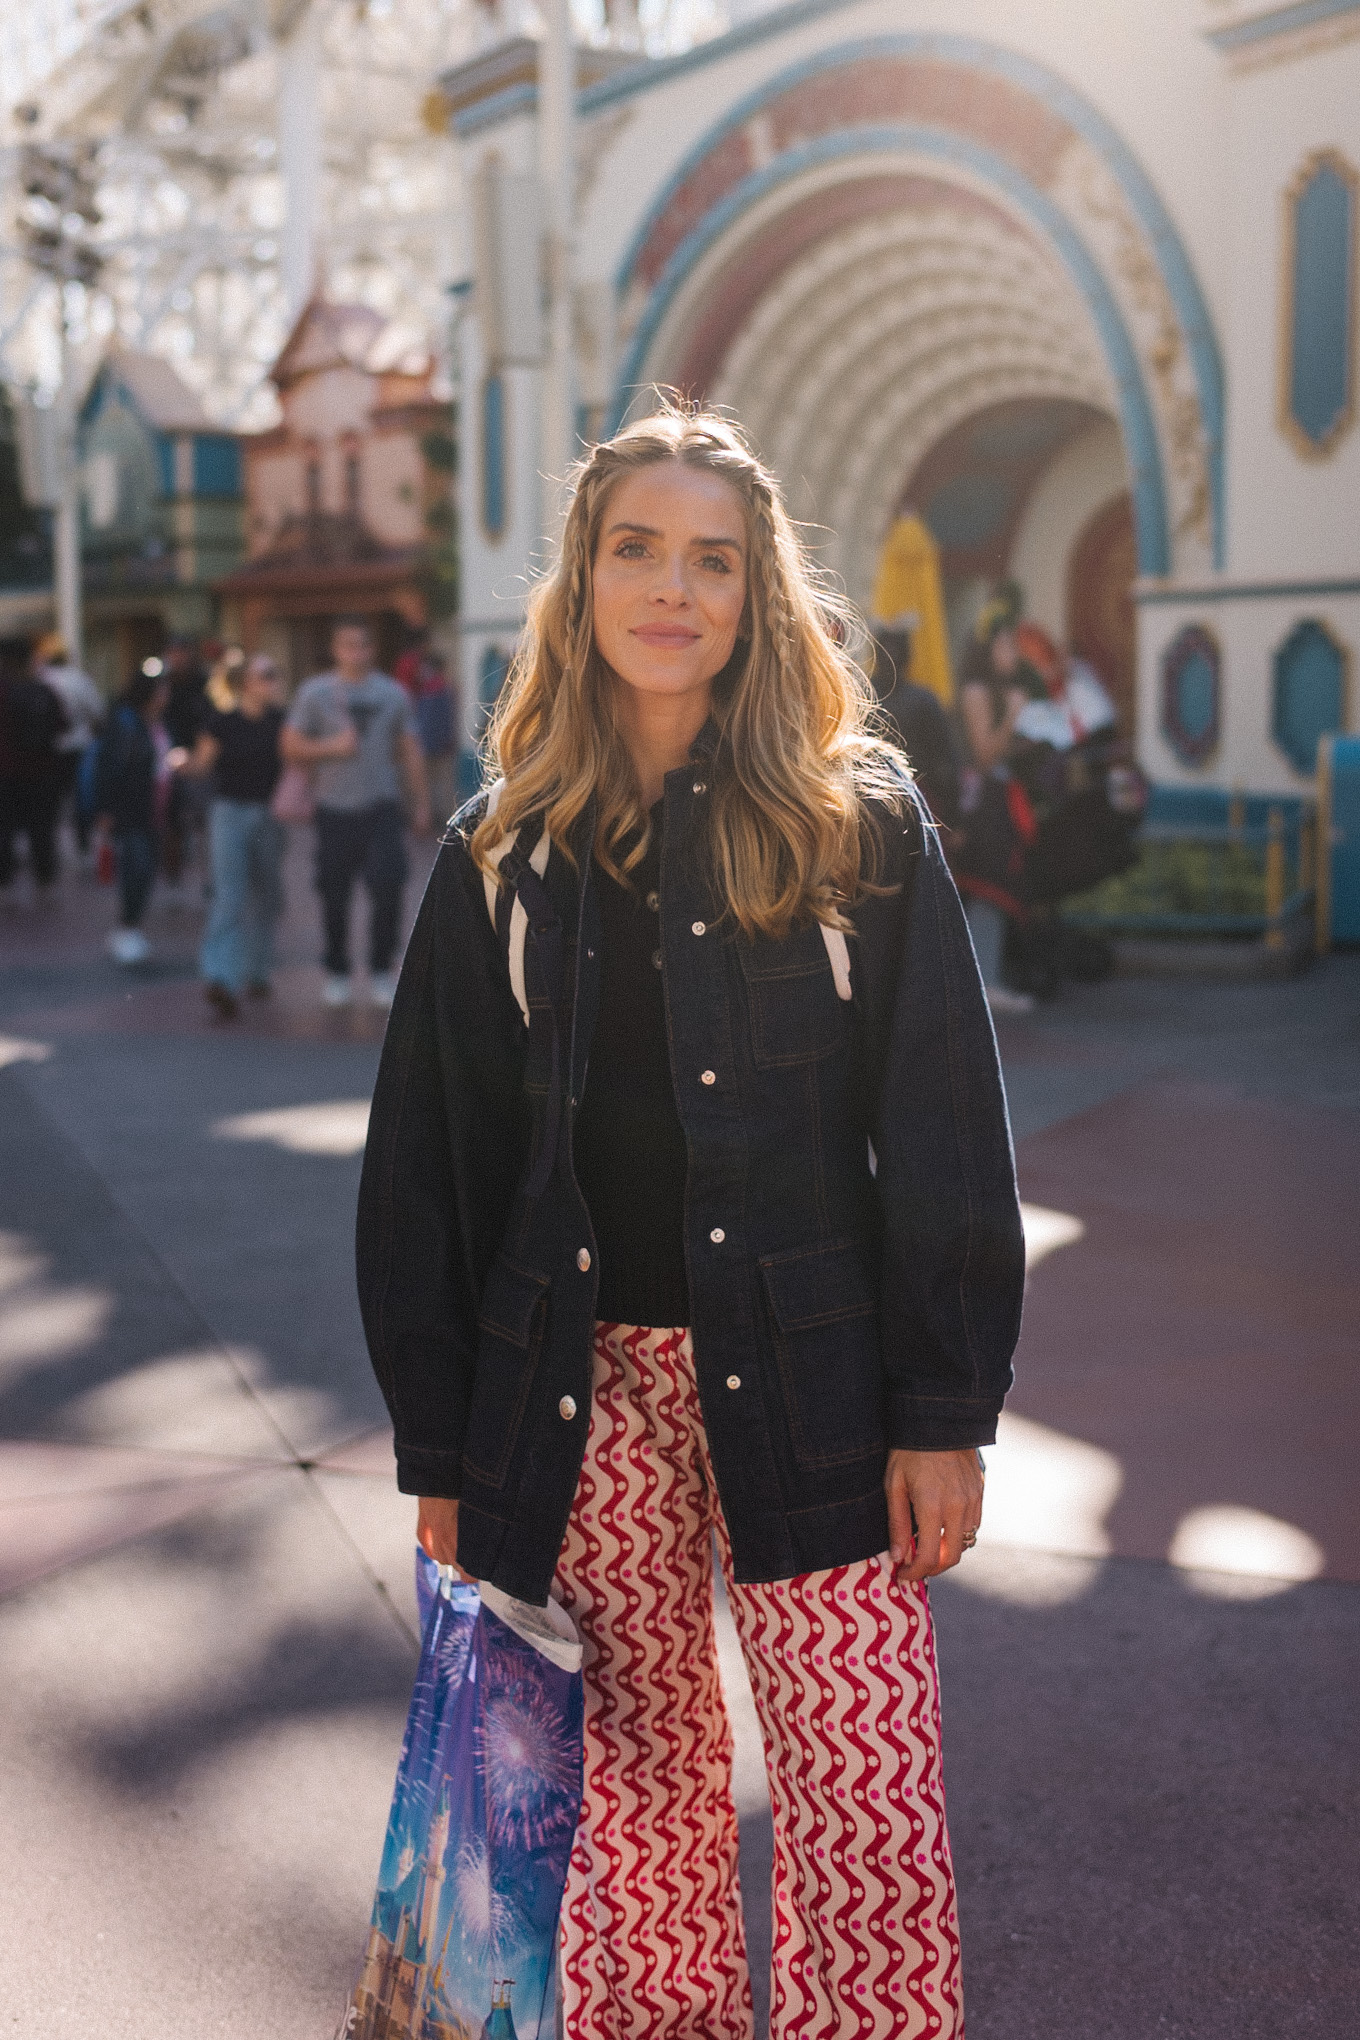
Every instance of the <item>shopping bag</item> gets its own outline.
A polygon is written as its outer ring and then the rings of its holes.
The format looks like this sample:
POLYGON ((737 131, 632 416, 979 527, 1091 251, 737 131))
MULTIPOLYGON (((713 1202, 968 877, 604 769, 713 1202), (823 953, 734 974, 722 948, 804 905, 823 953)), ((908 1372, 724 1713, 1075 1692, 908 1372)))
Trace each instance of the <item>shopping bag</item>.
POLYGON ((276 785, 270 805, 275 819, 284 824, 304 824, 313 821, 315 811, 312 769, 306 766, 288 763, 284 768, 276 785))
POLYGON ((552 2040, 558 1918, 582 1795, 582 1650, 569 1617, 554 1602, 539 1610, 488 1587, 468 1587, 417 1551, 417 1580, 424 1640, 397 1775, 363 1965, 340 2030, 347 2040, 552 2040))

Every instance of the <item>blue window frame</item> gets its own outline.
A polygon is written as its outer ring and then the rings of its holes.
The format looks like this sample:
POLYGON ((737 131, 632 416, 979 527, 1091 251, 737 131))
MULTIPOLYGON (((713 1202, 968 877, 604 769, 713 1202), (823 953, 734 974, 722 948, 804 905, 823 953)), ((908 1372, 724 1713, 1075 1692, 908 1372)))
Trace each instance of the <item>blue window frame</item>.
POLYGON ((1221 691, 1221 652, 1217 640, 1202 624, 1187 624, 1163 654, 1161 678, 1161 730, 1180 762, 1192 767, 1203 767, 1216 751, 1220 733, 1221 691))
POLYGON ((1312 619, 1298 623, 1275 654, 1273 673, 1272 728, 1273 739, 1301 775, 1311 775, 1315 771, 1319 741, 1324 734, 1340 733, 1346 726, 1348 663, 1346 651, 1320 622, 1312 619))
POLYGON ((1284 429, 1300 452, 1314 458, 1328 454, 1350 424, 1354 409, 1354 372, 1358 172, 1337 153, 1323 150, 1306 161, 1286 196, 1286 296, 1282 405, 1284 429))

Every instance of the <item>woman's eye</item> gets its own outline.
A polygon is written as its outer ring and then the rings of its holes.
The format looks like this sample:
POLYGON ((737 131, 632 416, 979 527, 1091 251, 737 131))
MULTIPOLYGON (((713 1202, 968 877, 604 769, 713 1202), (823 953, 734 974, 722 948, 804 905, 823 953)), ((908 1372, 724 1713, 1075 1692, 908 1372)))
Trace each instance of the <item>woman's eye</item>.
POLYGON ((725 575, 731 572, 731 564, 725 555, 718 553, 713 553, 702 557, 700 564, 708 571, 714 571, 725 575))
POLYGON ((616 549, 616 557, 623 559, 634 559, 646 556, 646 546, 642 540, 635 538, 630 538, 621 541, 616 549))

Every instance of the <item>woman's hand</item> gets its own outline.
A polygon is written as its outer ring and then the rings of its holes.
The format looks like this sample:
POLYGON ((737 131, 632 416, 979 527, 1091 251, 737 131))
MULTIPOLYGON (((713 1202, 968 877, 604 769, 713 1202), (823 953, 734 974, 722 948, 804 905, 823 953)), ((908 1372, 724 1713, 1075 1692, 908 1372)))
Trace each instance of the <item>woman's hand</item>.
POLYGON ((436 1563, 453 1567, 459 1578, 470 1584, 476 1584, 457 1564, 458 1522, 459 1503, 455 1500, 438 1497, 420 1497, 418 1504, 417 1541, 428 1557, 436 1563))
POLYGON ((975 1536, 982 1518, 984 1474, 976 1448, 951 1451, 919 1451, 900 1449, 890 1451, 884 1480, 889 1514, 891 1554, 899 1586, 923 1580, 958 1564, 965 1546, 965 1536, 975 1536))

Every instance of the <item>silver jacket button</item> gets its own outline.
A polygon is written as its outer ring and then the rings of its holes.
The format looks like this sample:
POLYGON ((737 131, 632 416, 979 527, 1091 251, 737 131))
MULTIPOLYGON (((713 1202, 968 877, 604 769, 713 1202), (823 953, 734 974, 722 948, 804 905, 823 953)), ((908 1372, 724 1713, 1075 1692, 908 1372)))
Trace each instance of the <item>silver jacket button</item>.
POLYGON ((579 1270, 584 1273, 589 1271, 591 1266, 591 1255, 588 1249, 583 1247, 577 1251, 576 1264, 579 1270))
POLYGON ((741 1384, 741 1379, 739 1375, 734 1374, 727 1376, 726 1385, 730 1390, 736 1390, 740 1388, 741 1384))
POLYGON ((700 920, 696 920, 692 925, 692 934, 697 937, 703 936, 706 931, 706 924, 700 920))
POLYGON ((711 1229, 709 1237, 711 1242, 715 1244, 720 1244, 724 1242, 726 1237, 724 1228, 718 1226, 711 1229))
POLYGON ((577 1405, 575 1399, 569 1395, 560 1398, 559 1407, 559 1413, 562 1418, 567 1421, 573 1420, 577 1413, 577 1405))
POLYGON ((706 1086, 713 1086, 716 1082, 716 1073, 711 1070, 706 1070, 701 1073, 701 1082, 706 1086))
POLYGON ((707 790, 705 782, 698 780, 693 783, 692 790, 695 795, 703 795, 707 790))

